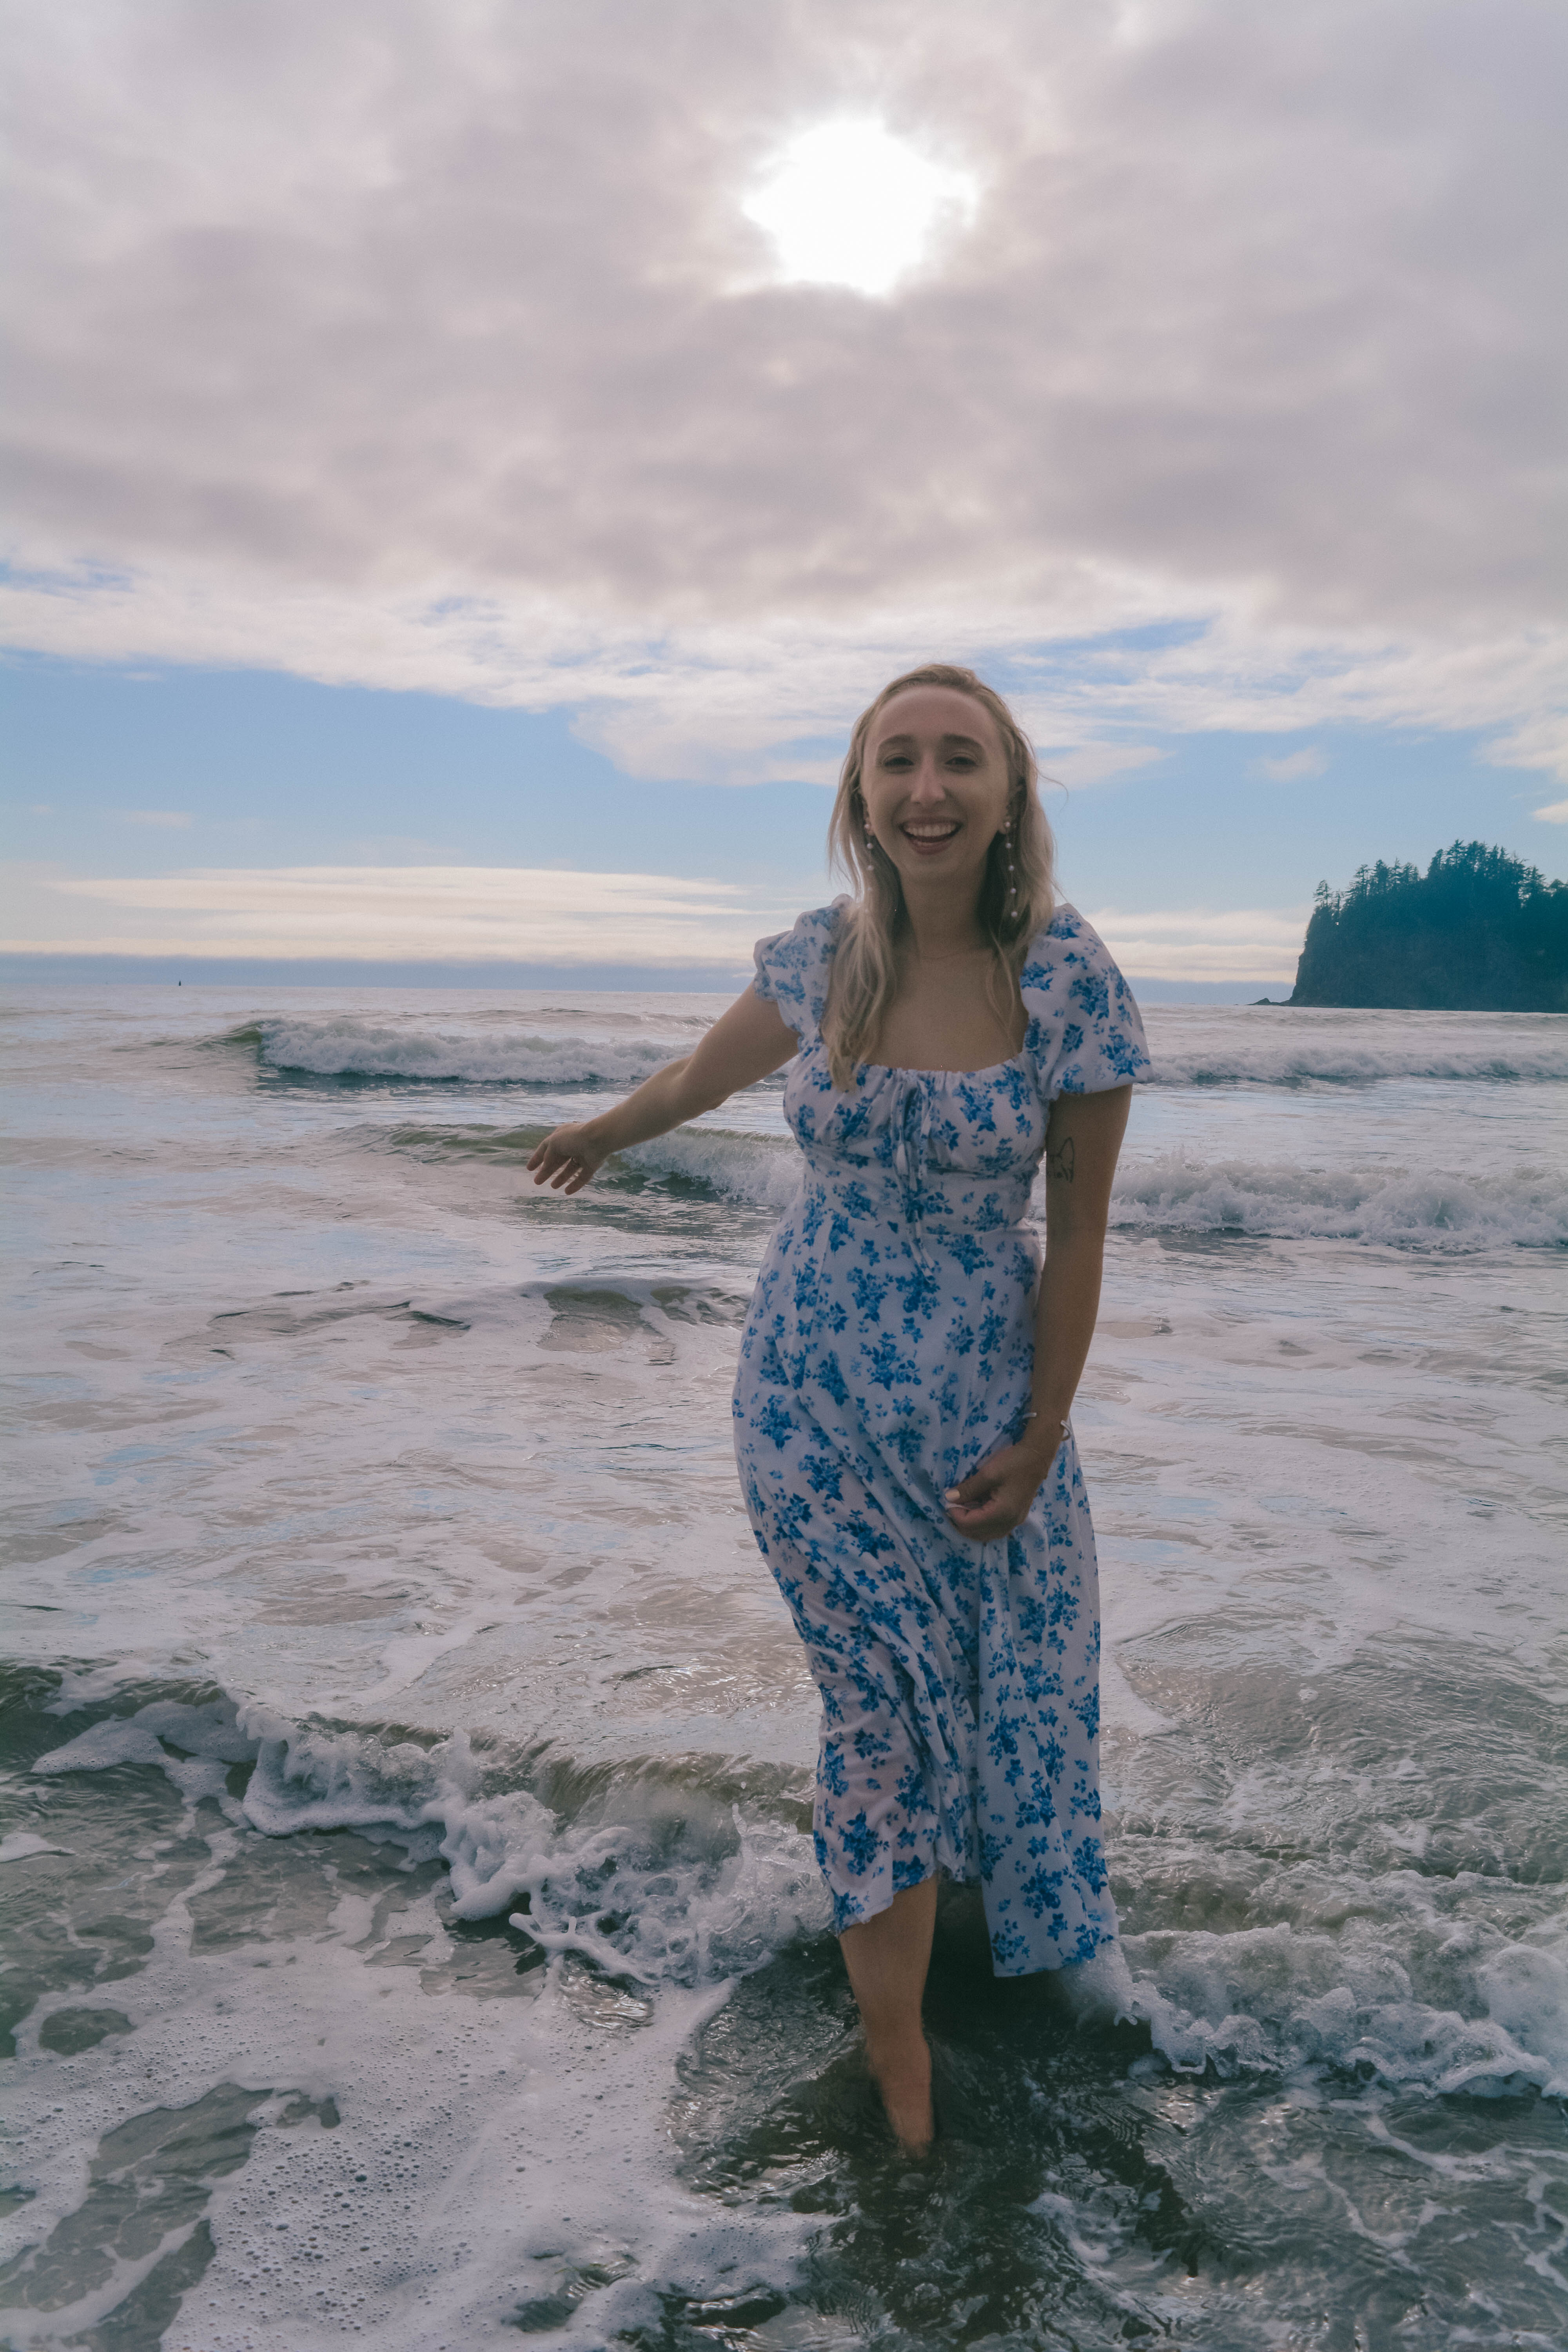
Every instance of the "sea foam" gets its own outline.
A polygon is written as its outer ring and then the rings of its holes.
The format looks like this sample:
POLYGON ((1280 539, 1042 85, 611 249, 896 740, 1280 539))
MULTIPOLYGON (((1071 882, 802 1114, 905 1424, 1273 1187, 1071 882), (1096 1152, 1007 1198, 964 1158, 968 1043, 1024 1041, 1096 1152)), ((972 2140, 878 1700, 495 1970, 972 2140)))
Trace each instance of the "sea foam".
MULTIPOLYGON (((762 1808, 735 1795, 716 1761, 647 1763, 585 1781, 557 1759, 553 1789, 522 1785, 458 1733, 432 1746, 291 1723, 256 1703, 163 1701, 99 1723, 34 1765, 44 1776, 155 1762, 191 1804, 214 1795, 230 1815, 271 1837, 346 1829, 402 1843, 413 1863, 439 1859, 450 1873, 451 1916, 470 1921, 500 1916, 553 1958, 569 1955, 649 1998, 750 1975, 791 1942, 827 1932, 827 1907, 807 1836, 793 1822, 785 1788, 762 1808), (242 1758, 255 1766, 242 1798, 223 1790, 223 1768, 242 1758)), ((1453 1881, 1400 1869, 1324 1883, 1296 1918, 1217 1933, 1200 1927, 1128 1937, 1064 1980, 1085 2013, 1123 2015, 1147 2026, 1152 2049, 1176 2072, 1372 2074, 1446 2095, 1526 2088, 1568 2096, 1568 1944, 1557 1934, 1513 1939, 1489 1916, 1498 1882, 1466 1872, 1453 1881)))
MULTIPOLYGON (((1499 1247, 1568 1248, 1568 1177, 1546 1168, 1516 1170, 1492 1178, 1379 1170, 1323 1171, 1279 1163, 1197 1160, 1179 1153, 1123 1161, 1115 1181, 1110 1223, 1118 1230, 1331 1240, 1463 1255, 1499 1247)), ((625 1162, 656 1176, 680 1175, 759 1206, 783 1209, 798 1188, 802 1171, 794 1145, 782 1140, 689 1129, 623 1155, 625 1162)), ((1037 1187, 1036 1213, 1044 1217, 1044 1200, 1037 1187)))
POLYGON ((1123 1162, 1117 1175, 1110 1222, 1118 1229, 1242 1234, 1273 1238, 1327 1239, 1457 1254, 1502 1247, 1554 1248, 1568 1246, 1568 1177, 1550 1169, 1519 1169, 1493 1177, 1348 1169, 1331 1171, 1267 1162, 1205 1161, 1173 1154, 1123 1162))
POLYGON ((320 1079, 528 1086, 552 1089, 583 1086, 632 1087, 691 1047, 691 1038, 638 1035, 613 1037, 542 1035, 524 1029, 498 1029, 495 1034, 452 1033, 421 1024, 395 1027, 343 1016, 326 1019, 269 1019, 246 1024, 214 1042, 253 1049, 263 1068, 320 1079))
MULTIPOLYGON (((453 1917, 478 1921, 514 1913, 513 1925, 550 1955, 572 1953, 647 1987, 721 1981, 763 1963, 790 1935, 823 1929, 828 1907, 808 1843, 792 1824, 756 1811, 747 1821, 724 1768, 698 1761, 682 1775, 651 1763, 601 1775, 574 1809, 559 1810, 458 1733, 433 1745, 290 1723, 260 1703, 155 1701, 129 1717, 107 1717, 34 1765, 44 1776, 155 1764, 191 1806, 206 1799, 268 1837, 354 1829, 401 1841, 414 1861, 441 1860, 449 1874, 453 1917), (253 1766, 241 1800, 229 1791, 227 1772, 237 1762, 253 1766)), ((568 1776, 544 1769, 542 1784, 568 1776)))
POLYGON ((1310 1015, 1280 1012, 1279 1028, 1260 1026, 1257 1035, 1228 1036, 1212 1043, 1182 1042, 1179 1032, 1165 1036, 1151 1023, 1153 1068, 1148 1084, 1171 1087, 1240 1085, 1297 1087, 1312 1085, 1343 1087, 1399 1080, 1452 1083, 1502 1082, 1558 1082, 1568 1080, 1568 1025, 1542 1017, 1536 1030, 1473 1041, 1461 1031, 1426 1032, 1418 1014, 1384 1036, 1347 1035, 1335 1029, 1310 1027, 1310 1015))
MULTIPOLYGON (((1568 1177, 1549 1166, 1519 1166, 1490 1176, 1383 1167, 1323 1169, 1292 1162, 1210 1159, 1179 1151, 1123 1157, 1115 1179, 1110 1222, 1119 1231, 1339 1241, 1457 1255, 1500 1248, 1568 1248, 1568 1177)), ((776 1213, 787 1208, 804 1180, 800 1154, 787 1135, 749 1134, 697 1123, 611 1157, 595 1179, 595 1188, 614 1192, 630 1184, 693 1187, 776 1213)), ((353 1131, 363 1147, 424 1158, 464 1158, 521 1164, 548 1130, 542 1124, 507 1129, 405 1126, 353 1131)), ((1037 1185, 1033 1213, 1044 1221, 1045 1197, 1037 1185)), ((581 1204, 592 1215, 592 1192, 581 1204)))
MULTIPOLYGON (((1258 1013, 1257 1031, 1243 1029, 1234 1016, 1221 1027, 1211 1015, 1188 1024, 1169 1019, 1170 1008, 1156 1008, 1150 1018, 1153 1086, 1357 1087, 1394 1080, 1458 1083, 1568 1082, 1568 1025, 1546 1016, 1467 1022, 1459 1017, 1258 1013)), ((223 1034, 212 1043, 251 1050, 265 1068, 322 1079, 506 1085, 555 1088, 566 1086, 630 1086, 689 1050, 709 1017, 659 1013, 637 1024, 572 1015, 564 1034, 510 1022, 500 1013, 464 1030, 415 1022, 375 1024, 356 1016, 263 1018, 223 1034)))

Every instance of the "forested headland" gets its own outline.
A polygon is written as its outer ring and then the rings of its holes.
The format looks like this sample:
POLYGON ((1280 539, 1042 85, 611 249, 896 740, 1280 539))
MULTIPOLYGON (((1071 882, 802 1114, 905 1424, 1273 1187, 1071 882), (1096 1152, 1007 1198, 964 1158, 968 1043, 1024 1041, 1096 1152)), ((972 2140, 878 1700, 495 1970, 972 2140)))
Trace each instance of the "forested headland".
POLYGON ((1435 856, 1424 875, 1415 865, 1363 865, 1343 892, 1320 883, 1289 1003, 1294 1005, 1445 1010, 1568 1012, 1568 883, 1544 880, 1539 871, 1495 846, 1458 843, 1435 856))

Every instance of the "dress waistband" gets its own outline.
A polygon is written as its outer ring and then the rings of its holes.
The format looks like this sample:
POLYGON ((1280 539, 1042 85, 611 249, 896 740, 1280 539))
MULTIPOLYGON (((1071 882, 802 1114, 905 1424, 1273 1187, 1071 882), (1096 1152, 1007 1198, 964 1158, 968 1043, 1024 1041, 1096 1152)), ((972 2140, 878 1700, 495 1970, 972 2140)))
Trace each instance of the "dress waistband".
POLYGON ((1033 1174, 984 1175, 964 1171, 888 1171, 877 1166, 847 1166, 841 1158, 805 1151, 808 1186, 823 1191, 857 1221, 920 1216, 929 1223, 943 1220, 967 1226, 1013 1225, 1027 1222, 1033 1174))

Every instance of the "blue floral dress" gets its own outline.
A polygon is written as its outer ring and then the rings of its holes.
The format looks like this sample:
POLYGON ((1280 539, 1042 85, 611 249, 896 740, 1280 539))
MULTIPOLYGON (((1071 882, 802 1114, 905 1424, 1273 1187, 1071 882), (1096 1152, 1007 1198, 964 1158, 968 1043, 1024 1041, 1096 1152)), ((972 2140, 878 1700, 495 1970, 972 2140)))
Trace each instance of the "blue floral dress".
POLYGON ((1033 940, 1020 983, 1029 1027, 1018 1055, 968 1075, 860 1065, 850 1094, 835 1089, 819 1034, 843 899, 757 945, 755 993, 774 1002, 801 1041, 785 1077, 784 1113, 804 1153, 803 1182, 765 1256, 743 1337, 733 1406, 738 1464, 756 1539, 791 1610, 823 1699, 814 1837, 838 1929, 873 1916, 936 1871, 982 1885, 996 1974, 1021 1975, 1084 1959, 1115 1932, 1099 1827, 1098 1749, 1100 1623, 1094 1534, 1070 1432, 1026 1521, 1005 1539, 975 1545, 955 1533, 941 1496, 1021 1432, 1029 1397, 1039 1244, 1026 1219, 1053 1098, 1137 1081, 1150 1067, 1137 1005, 1098 935, 1068 906, 1033 940))

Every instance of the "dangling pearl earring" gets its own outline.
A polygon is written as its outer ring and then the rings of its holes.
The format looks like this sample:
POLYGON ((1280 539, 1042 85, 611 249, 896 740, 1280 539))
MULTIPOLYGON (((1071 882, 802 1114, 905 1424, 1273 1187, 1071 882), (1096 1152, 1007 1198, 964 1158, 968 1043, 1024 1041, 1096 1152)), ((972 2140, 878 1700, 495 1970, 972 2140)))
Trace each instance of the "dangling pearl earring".
POLYGON ((1016 838, 1016 827, 1010 827, 1004 837, 1008 879, 1008 891, 1006 916, 1010 920, 1016 918, 1017 909, 1015 858, 1016 838))

